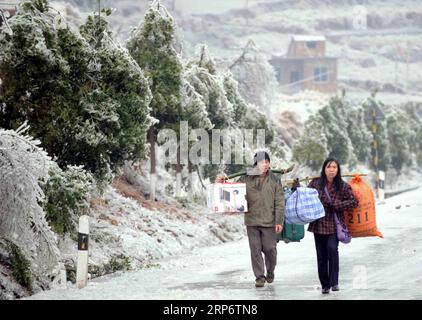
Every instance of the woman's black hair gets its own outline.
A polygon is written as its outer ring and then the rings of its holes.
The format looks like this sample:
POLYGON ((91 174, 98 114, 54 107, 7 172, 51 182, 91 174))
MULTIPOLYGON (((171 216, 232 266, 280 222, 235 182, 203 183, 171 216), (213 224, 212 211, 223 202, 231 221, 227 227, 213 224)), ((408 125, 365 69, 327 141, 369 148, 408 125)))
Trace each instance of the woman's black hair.
POLYGON ((341 168, 339 163, 337 159, 333 157, 328 157, 324 162, 322 166, 320 180, 320 185, 321 189, 324 189, 326 185, 328 180, 326 175, 325 173, 325 169, 329 163, 334 162, 337 164, 338 170, 337 174, 334 179, 333 183, 336 191, 340 191, 344 182, 342 179, 341 174, 341 168))

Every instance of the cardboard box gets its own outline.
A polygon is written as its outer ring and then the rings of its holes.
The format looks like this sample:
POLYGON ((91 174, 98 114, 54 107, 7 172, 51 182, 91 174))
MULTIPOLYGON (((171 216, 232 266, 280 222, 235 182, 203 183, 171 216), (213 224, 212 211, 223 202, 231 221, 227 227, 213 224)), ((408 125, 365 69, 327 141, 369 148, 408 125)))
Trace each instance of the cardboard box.
POLYGON ((217 213, 244 213, 248 211, 248 207, 246 197, 246 183, 216 183, 208 186, 207 189, 207 203, 208 207, 212 212, 217 213))

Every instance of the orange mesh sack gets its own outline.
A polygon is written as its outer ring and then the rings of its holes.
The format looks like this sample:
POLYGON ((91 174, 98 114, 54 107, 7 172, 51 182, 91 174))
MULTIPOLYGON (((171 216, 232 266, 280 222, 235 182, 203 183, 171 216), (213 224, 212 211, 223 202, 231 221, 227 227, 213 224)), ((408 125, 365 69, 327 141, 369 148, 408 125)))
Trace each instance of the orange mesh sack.
POLYGON ((362 180, 362 178, 357 174, 349 183, 355 196, 359 202, 359 206, 352 211, 345 212, 345 219, 353 238, 362 237, 378 236, 383 238, 382 233, 377 229, 376 222, 375 201, 374 194, 370 186, 362 180))

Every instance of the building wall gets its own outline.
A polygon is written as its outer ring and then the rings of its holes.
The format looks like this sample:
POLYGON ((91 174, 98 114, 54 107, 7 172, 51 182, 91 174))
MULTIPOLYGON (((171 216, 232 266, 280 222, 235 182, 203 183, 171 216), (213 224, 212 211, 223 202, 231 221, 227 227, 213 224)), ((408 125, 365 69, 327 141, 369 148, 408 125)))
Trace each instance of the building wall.
POLYGON ((318 41, 312 42, 315 44, 315 48, 310 48, 307 46, 307 42, 303 41, 292 41, 290 44, 287 55, 289 57, 321 57, 325 56, 325 41, 318 41))
POLYGON ((307 89, 329 93, 337 92, 337 59, 328 59, 320 58, 322 59, 305 60, 304 65, 304 78, 303 89, 307 89), (315 68, 326 68, 327 72, 327 81, 321 82, 316 81, 314 72, 315 68))
POLYGON ((281 91, 286 93, 290 93, 300 91, 302 88, 302 82, 294 84, 291 84, 292 80, 292 72, 295 72, 298 78, 298 80, 302 80, 304 75, 303 70, 303 60, 294 61, 288 59, 280 58, 273 58, 270 62, 274 68, 276 73, 277 79, 279 83, 281 91))

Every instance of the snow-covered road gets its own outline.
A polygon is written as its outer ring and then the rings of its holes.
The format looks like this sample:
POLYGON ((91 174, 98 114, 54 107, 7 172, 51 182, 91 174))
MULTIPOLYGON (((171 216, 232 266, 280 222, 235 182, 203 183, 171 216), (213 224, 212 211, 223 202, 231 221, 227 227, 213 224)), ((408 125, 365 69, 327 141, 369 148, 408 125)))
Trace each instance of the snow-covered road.
POLYGON ((161 266, 145 270, 115 274, 94 279, 83 289, 78 290, 73 285, 66 289, 56 289, 37 294, 27 299, 179 299, 227 299, 232 300, 279 299, 422 299, 422 188, 386 200, 385 204, 377 206, 377 226, 386 238, 355 238, 350 245, 340 244, 340 283, 341 291, 321 296, 317 272, 313 235, 307 231, 303 242, 286 244, 281 241, 278 245, 278 262, 275 282, 262 288, 254 288, 254 278, 251 268, 247 239, 192 251, 181 257, 162 260, 157 263, 161 266))

